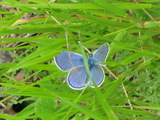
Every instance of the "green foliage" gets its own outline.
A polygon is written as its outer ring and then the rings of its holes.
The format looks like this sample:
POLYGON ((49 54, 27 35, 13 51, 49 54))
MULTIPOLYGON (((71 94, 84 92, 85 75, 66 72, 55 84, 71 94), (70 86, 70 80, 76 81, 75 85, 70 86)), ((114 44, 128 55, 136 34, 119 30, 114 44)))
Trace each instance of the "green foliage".
MULTIPOLYGON (((124 120, 128 119, 133 120, 160 120, 160 79, 160 66, 159 64, 160 56, 159 52, 160 48, 159 30, 160 30, 159 14, 160 4, 158 0, 141 0, 137 3, 126 0, 115 0, 111 1, 103 0, 72 0, 68 1, 64 0, 57 0, 55 3, 50 0, 28 0, 27 2, 14 0, 0 0, 0 11, 1 16, 0 23, 0 38, 1 52, 9 51, 13 58, 12 62, 0 63, 0 85, 1 89, 0 94, 6 97, 0 102, 3 102, 18 96, 29 96, 22 101, 35 101, 14 116, 5 114, 0 114, 0 118, 12 120, 17 120, 36 119, 40 118, 44 120, 64 120, 68 119, 75 120, 87 120, 91 119, 100 120, 124 120), (71 90, 64 81, 68 75, 58 69, 53 61, 53 57, 64 51, 70 51, 80 53, 85 50, 80 49, 82 45, 92 51, 98 48, 105 43, 109 43, 111 49, 107 60, 104 64, 118 77, 113 76, 112 73, 105 69, 106 76, 104 84, 99 88, 93 89, 88 87, 81 91, 71 90), (17 80, 15 77, 19 71, 23 71, 23 79, 17 80), (81 40, 81 45, 78 44, 81 40)), ((16 101, 20 103, 21 101, 16 101)))

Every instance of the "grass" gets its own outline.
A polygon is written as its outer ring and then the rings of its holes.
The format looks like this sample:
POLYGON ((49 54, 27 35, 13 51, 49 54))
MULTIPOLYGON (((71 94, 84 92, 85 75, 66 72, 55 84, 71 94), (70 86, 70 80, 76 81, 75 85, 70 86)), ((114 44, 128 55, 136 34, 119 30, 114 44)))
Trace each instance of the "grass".
POLYGON ((0 113, 0 118, 12 120, 20 120, 31 119, 35 120, 39 118, 46 120, 64 120, 68 119, 77 120, 87 120, 91 119, 98 120, 160 120, 160 90, 159 88, 160 82, 159 47, 160 42, 159 37, 160 23, 159 25, 160 3, 156 0, 142 0, 139 2, 134 0, 130 2, 126 0, 115 0, 108 2, 104 0, 73 0, 69 1, 61 0, 57 0, 55 3, 48 0, 30 0, 26 1, 8 0, 0 0, 1 7, 0 12, 1 16, 0 23, 0 43, 1 47, 0 51, 4 53, 8 52, 13 58, 12 62, 6 62, 0 63, 0 90, 0 94, 3 98, 0 102, 7 103, 6 107, 9 109, 8 104, 21 103, 24 101, 33 101, 27 107, 13 116, 9 114, 0 113), (92 52, 105 43, 109 43, 111 49, 107 61, 103 64, 107 65, 105 72, 106 75, 104 84, 99 88, 93 89, 89 87, 79 91, 73 90, 64 82, 67 76, 67 72, 63 72, 58 69, 53 61, 53 57, 64 51, 70 51, 82 54, 82 45, 92 51, 92 52), (18 100, 13 99, 24 95, 24 99, 18 100), (16 78, 22 75, 21 80, 16 78), (19 75, 19 72, 24 73, 19 75), (79 44, 81 40, 81 47, 79 44))

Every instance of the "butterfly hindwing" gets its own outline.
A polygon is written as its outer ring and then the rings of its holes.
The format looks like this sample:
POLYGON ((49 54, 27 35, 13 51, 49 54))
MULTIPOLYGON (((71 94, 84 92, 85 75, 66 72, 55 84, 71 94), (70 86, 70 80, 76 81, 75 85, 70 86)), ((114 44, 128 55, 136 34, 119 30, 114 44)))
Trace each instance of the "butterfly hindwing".
MULTIPOLYGON (((93 80, 97 87, 100 87, 104 81, 105 76, 103 68, 99 65, 96 65, 92 66, 92 67, 90 71, 91 76, 93 80)), ((94 84, 93 86, 91 79, 89 82, 89 85, 94 88, 94 84)))
POLYGON ((93 54, 94 59, 98 60, 96 61, 100 63, 102 62, 105 62, 109 52, 110 48, 109 49, 109 45, 110 44, 106 43, 105 44, 101 46, 98 50, 96 50, 93 54))
POLYGON ((83 89, 86 85, 87 79, 87 74, 84 66, 80 67, 77 67, 71 70, 68 75, 67 80, 68 84, 72 89, 79 90, 83 89))
POLYGON ((75 53, 64 51, 66 52, 61 52, 58 56, 54 57, 55 62, 58 68, 62 70, 63 71, 67 71, 78 66, 80 66, 84 65, 83 60, 83 59, 82 55, 78 54, 79 53, 75 53))

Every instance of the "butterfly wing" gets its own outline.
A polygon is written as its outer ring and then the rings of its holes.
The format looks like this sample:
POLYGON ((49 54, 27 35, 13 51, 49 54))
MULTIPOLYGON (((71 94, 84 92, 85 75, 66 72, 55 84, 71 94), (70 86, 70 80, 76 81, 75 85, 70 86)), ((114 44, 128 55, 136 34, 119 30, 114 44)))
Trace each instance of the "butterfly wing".
MULTIPOLYGON (((93 65, 90 71, 91 75, 92 78, 94 82, 97 86, 98 87, 100 87, 104 81, 105 76, 103 68, 99 65, 93 65)), ((94 88, 94 84, 93 86, 92 81, 89 81, 89 85, 94 88)))
POLYGON ((75 53, 64 51, 66 52, 61 52, 58 56, 54 57, 54 60, 58 68, 62 70, 62 71, 66 71, 71 69, 75 67, 85 65, 83 63, 83 59, 82 55, 78 54, 79 53, 75 53))
POLYGON ((109 45, 110 44, 106 43, 103 45, 97 50, 93 53, 93 58, 98 62, 105 62, 109 52, 110 48, 109 49, 109 45))
POLYGON ((73 88, 71 89, 79 90, 83 89, 86 85, 87 81, 88 83, 87 78, 87 74, 84 66, 82 67, 77 67, 71 70, 68 75, 67 80, 67 84, 68 82, 69 87, 73 88))

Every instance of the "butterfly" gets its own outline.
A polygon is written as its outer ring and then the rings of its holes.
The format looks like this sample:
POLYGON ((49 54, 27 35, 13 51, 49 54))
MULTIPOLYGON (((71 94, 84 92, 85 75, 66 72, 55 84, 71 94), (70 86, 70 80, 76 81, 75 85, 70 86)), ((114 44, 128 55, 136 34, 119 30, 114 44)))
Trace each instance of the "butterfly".
POLYGON ((104 81, 105 77, 104 71, 102 67, 104 65, 100 63, 102 63, 106 61, 110 49, 108 43, 104 43, 100 48, 93 52, 92 56, 89 56, 87 59, 88 65, 90 72, 91 78, 92 76, 92 79, 91 81, 89 76, 87 73, 84 63, 83 56, 80 54, 72 52, 68 52, 66 51, 62 52, 57 56, 54 57, 54 60, 56 65, 60 70, 65 71, 69 71, 67 78, 67 82, 70 88, 77 90, 79 90, 83 89, 88 85, 93 88, 94 88, 94 84, 92 82, 93 79, 94 82, 97 87, 100 87, 104 81))

